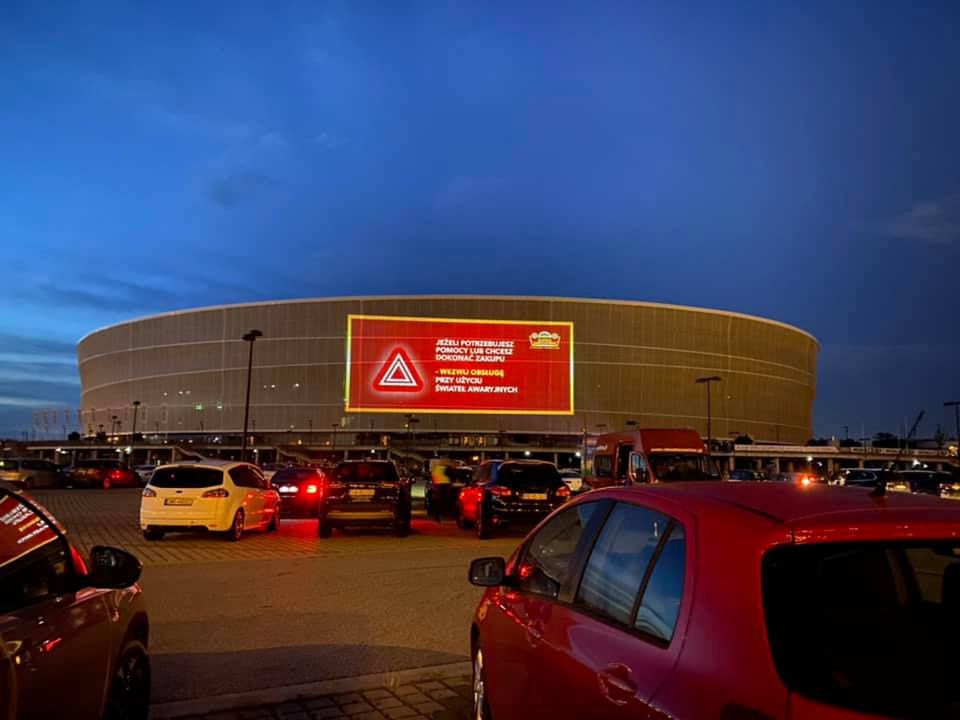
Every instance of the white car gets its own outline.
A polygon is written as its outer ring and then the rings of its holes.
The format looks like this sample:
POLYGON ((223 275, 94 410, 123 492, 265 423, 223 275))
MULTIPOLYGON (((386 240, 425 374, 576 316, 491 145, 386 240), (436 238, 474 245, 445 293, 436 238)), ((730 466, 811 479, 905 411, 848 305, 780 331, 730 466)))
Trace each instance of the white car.
POLYGON ((562 480, 569 488, 572 493, 579 493, 584 487, 581 471, 572 469, 560 470, 560 475, 562 480))
POLYGON ((153 473, 157 466, 154 464, 145 464, 141 465, 137 465, 134 469, 143 485, 148 484, 151 478, 153 473))
POLYGON ((211 460, 164 465, 157 467, 142 494, 140 512, 140 524, 145 540, 161 540, 167 531, 182 531, 200 529, 224 533, 228 540, 239 540, 246 530, 258 529, 277 530, 280 519, 280 495, 270 485, 259 468, 249 463, 211 460))

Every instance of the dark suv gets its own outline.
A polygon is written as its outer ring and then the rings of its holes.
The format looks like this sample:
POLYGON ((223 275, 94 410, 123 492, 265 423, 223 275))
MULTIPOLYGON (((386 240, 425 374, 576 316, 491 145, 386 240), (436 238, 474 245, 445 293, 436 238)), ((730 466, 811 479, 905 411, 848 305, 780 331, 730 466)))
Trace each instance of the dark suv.
POLYGON ((335 527, 382 526, 393 528, 397 536, 405 536, 409 533, 411 517, 411 500, 409 484, 401 480, 393 461, 348 461, 338 464, 331 473, 326 473, 320 485, 320 497, 318 507, 318 533, 321 538, 328 538, 335 527))

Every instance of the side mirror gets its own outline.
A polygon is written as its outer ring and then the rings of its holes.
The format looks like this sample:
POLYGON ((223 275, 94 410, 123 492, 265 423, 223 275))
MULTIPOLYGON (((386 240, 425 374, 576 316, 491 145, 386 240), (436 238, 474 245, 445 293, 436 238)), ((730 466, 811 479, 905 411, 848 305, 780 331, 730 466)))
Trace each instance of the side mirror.
POLYGON ((142 572, 142 563, 133 554, 117 548, 102 546, 95 546, 91 552, 90 572, 87 581, 89 585, 98 588, 121 589, 127 588, 138 581, 142 572))
POLYGON ((629 455, 628 478, 631 484, 635 484, 646 483, 648 480, 646 463, 642 454, 633 452, 629 455))
POLYGON ((470 565, 468 580, 471 584, 482 587, 493 587, 503 585, 505 580, 506 572, 506 564, 504 559, 500 557, 487 557, 473 560, 470 565))

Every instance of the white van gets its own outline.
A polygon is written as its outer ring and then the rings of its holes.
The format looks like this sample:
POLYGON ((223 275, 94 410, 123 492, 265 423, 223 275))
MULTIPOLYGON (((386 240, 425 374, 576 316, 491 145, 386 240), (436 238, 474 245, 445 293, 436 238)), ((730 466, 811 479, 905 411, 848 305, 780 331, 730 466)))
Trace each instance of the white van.
POLYGON ((140 523, 145 540, 161 540, 167 531, 205 530, 224 533, 228 540, 240 540, 245 530, 259 529, 276 530, 280 519, 280 496, 255 465, 241 462, 206 460, 158 466, 141 494, 140 523))

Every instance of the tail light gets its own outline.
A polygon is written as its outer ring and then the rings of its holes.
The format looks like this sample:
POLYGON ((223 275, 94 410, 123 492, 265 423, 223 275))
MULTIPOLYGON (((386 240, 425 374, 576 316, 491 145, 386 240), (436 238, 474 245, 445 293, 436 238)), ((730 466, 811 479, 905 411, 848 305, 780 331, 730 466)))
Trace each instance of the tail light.
POLYGON ((311 483, 306 486, 306 494, 317 494, 319 489, 318 485, 314 484, 315 483, 311 483))
POLYGON ((109 471, 108 475, 109 479, 115 481, 120 480, 124 478, 124 471, 117 469, 109 471))
POLYGON ((217 488, 217 489, 205 491, 201 497, 204 498, 225 498, 229 497, 229 492, 224 488, 217 488))
POLYGON ((380 484, 380 488, 393 489, 399 486, 397 482, 391 482, 387 481, 389 482, 381 482, 380 484))
POLYGON ((157 493, 150 487, 146 487, 142 492, 142 497, 147 498, 153 498, 157 497, 157 493))
POLYGON ((557 489, 555 495, 560 498, 567 499, 571 496, 571 492, 568 486, 564 485, 563 487, 557 489))
POLYGON ((806 476, 805 476, 800 479, 800 484, 805 486, 810 485, 812 481, 810 477, 806 476))
POLYGON ((507 487, 496 485, 492 485, 489 489, 490 493, 495 496, 500 497, 510 497, 513 495, 513 491, 507 487))

